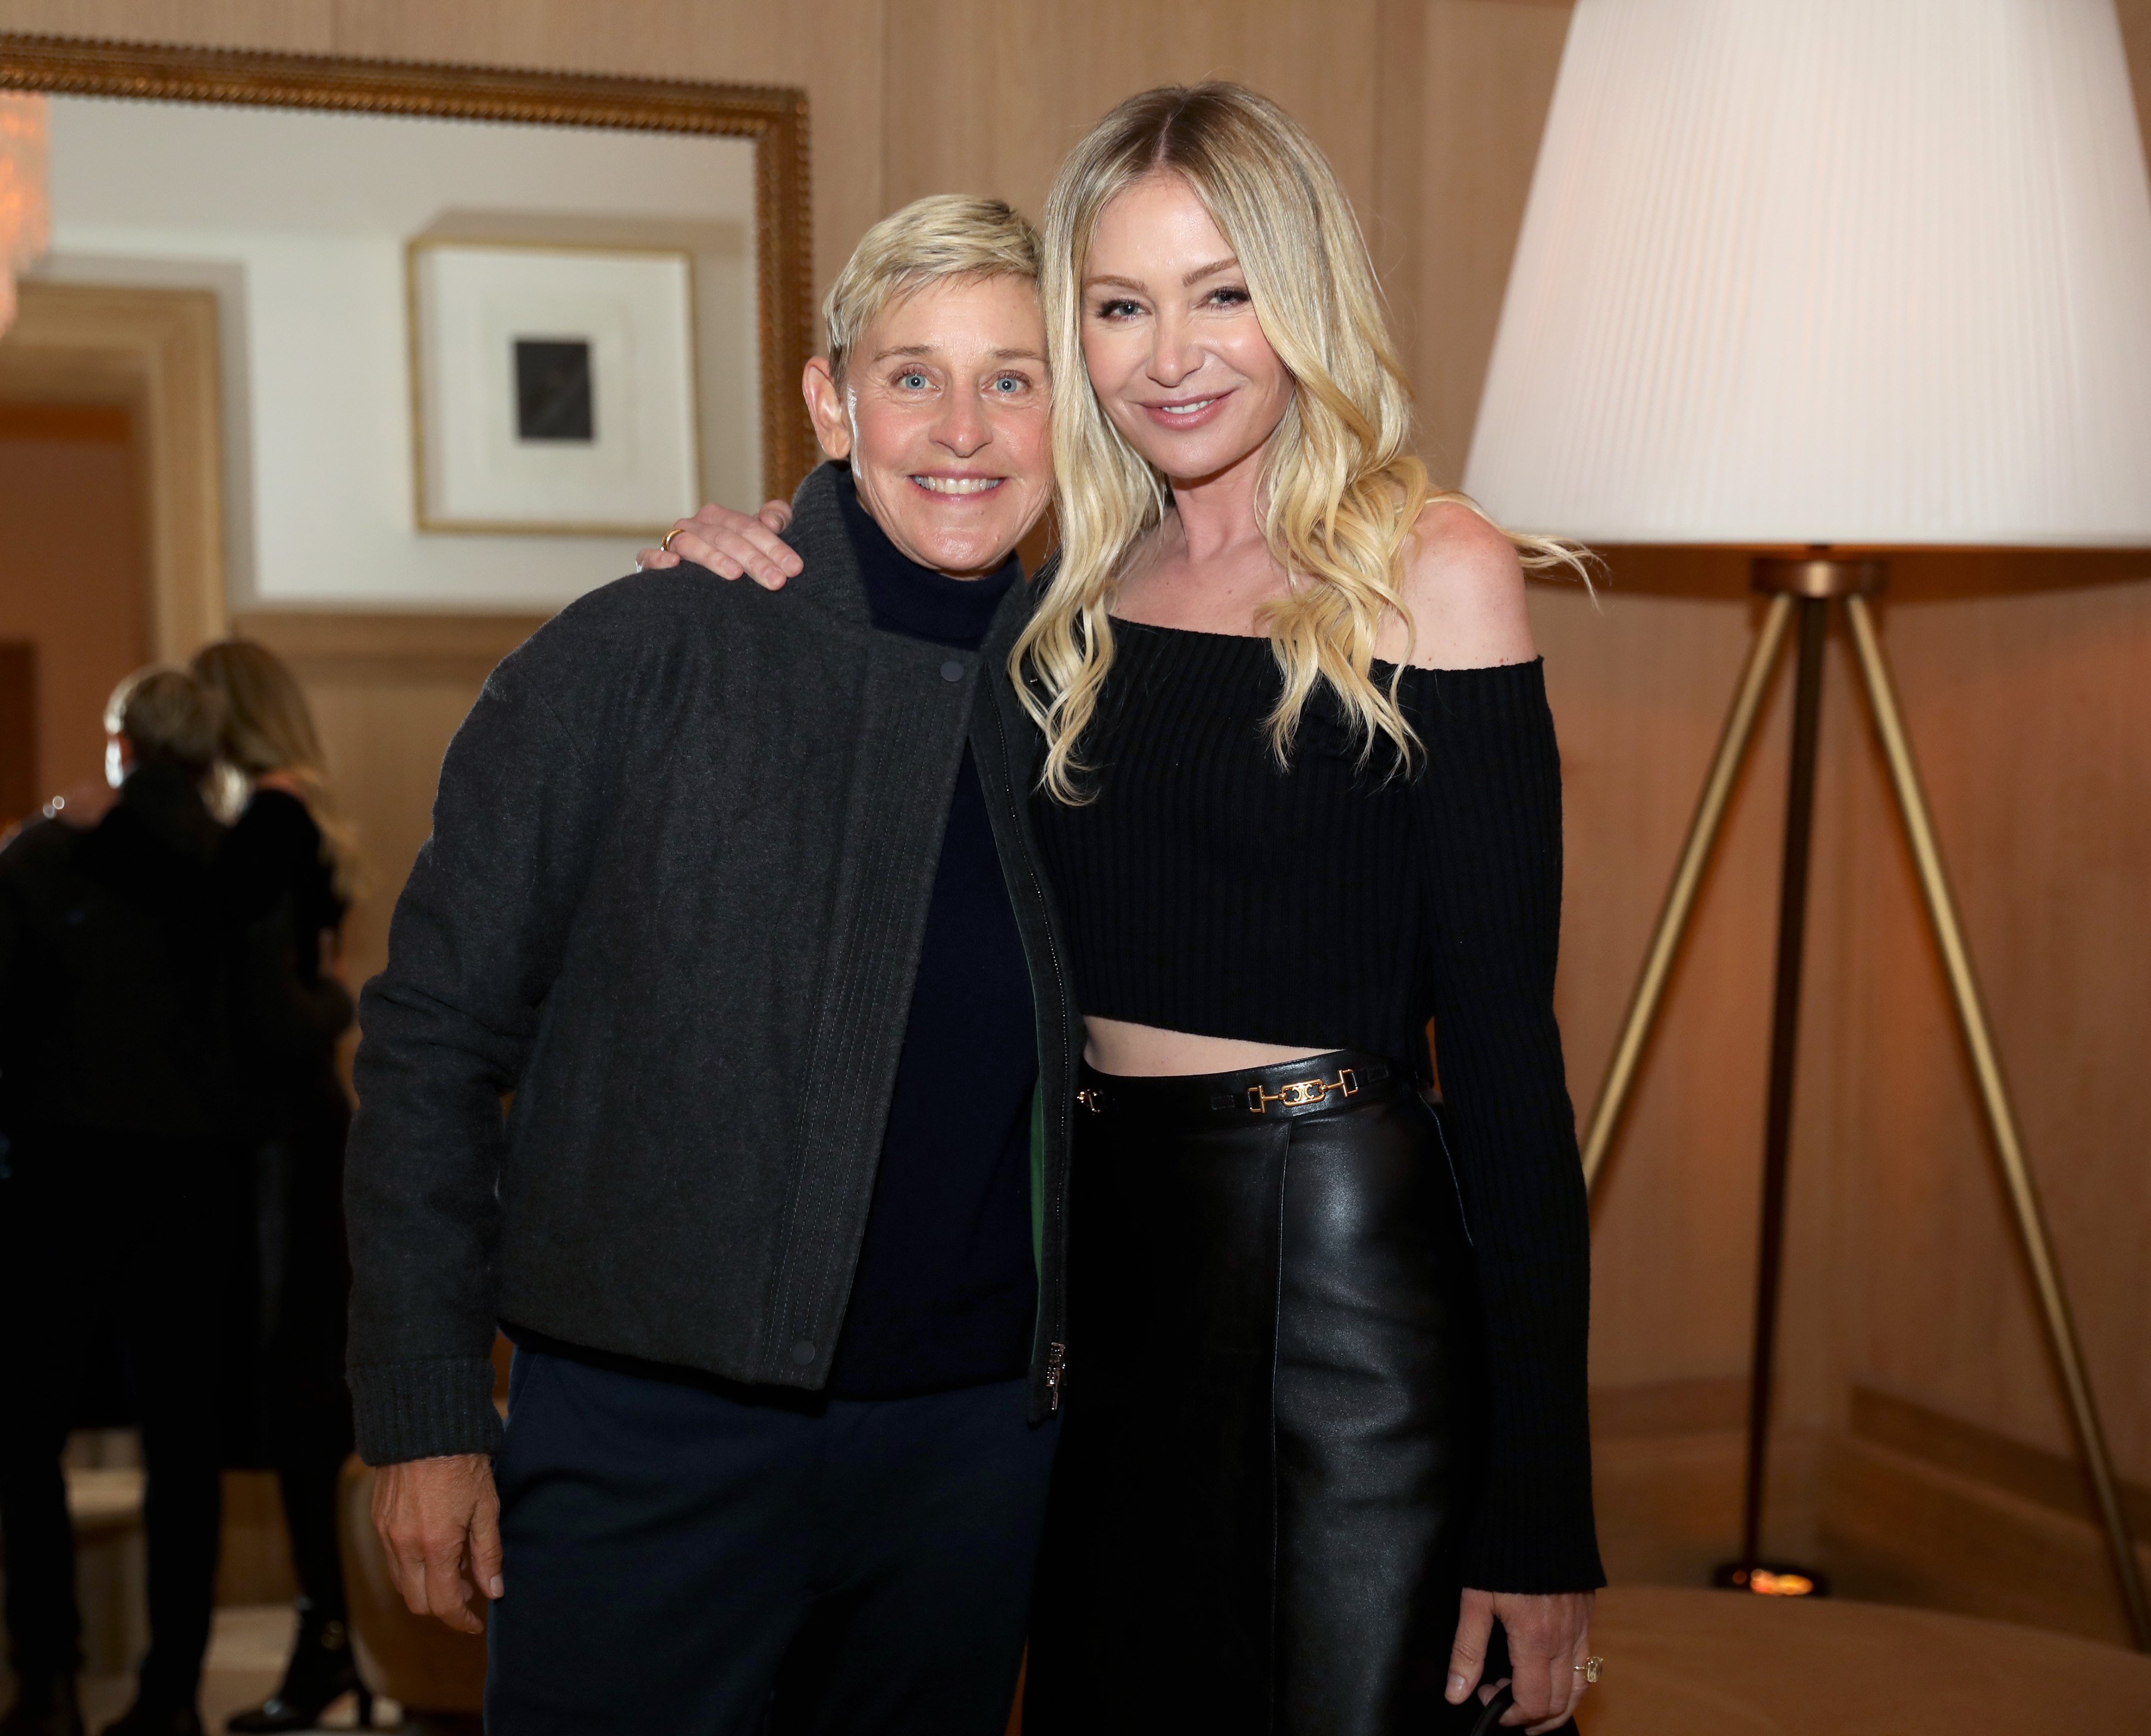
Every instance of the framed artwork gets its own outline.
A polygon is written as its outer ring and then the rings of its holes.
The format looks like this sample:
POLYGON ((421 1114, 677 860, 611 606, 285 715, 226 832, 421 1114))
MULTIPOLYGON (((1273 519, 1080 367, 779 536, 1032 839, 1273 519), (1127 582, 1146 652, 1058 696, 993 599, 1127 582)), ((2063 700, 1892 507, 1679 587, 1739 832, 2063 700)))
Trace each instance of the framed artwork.
POLYGON ((494 532, 639 533, 666 527, 701 503, 693 265, 686 251, 419 240, 407 248, 417 511, 420 529, 494 532))

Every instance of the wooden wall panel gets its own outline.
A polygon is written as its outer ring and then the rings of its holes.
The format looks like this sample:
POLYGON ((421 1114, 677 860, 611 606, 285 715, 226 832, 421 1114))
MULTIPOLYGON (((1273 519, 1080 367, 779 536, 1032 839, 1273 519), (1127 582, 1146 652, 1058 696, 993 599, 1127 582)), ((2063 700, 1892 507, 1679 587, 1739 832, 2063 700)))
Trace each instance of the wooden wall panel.
MULTIPOLYGON (((1756 992, 1759 960, 1768 960, 1780 805, 1769 770, 1781 761, 1785 708, 1781 698, 1761 734, 1757 764, 1740 790, 1658 1032, 1598 1199, 1595 1237, 1593 1378, 1607 1386, 1737 1373, 1744 1360, 1768 1018, 1767 997, 1756 992)), ((1532 608, 1561 735, 1567 813, 1567 866, 1559 1006, 1579 1119, 1587 1113, 1714 739, 1714 717, 1731 693, 1751 621, 1746 603, 1672 600, 1623 592, 1617 574, 1598 603, 1565 587, 1536 587, 1532 608)))
POLYGON ((1389 77, 1398 88, 1384 102, 1385 186, 1369 231, 1386 281, 1403 348, 1418 389, 1422 451, 1439 482, 1458 486, 1567 26, 1566 0, 1410 0, 1388 8, 1399 16, 1384 36, 1398 48, 1389 77), (1405 23, 1415 16, 1421 21, 1415 38, 1405 23))
POLYGON ((334 0, 0 0, 0 30, 195 46, 230 47, 302 53, 332 53, 334 0))
MULTIPOLYGON (((2144 688, 2151 667, 2151 577, 2132 586, 1900 608, 1890 613, 1890 643, 2001 1048, 2121 1468, 2142 1481, 2151 1467, 2151 1313, 2143 1306, 2142 1278, 2151 1257, 2151 1081, 2143 1064, 2151 1017, 2151 740, 2144 688)), ((1862 1335, 1845 1348, 1846 1374, 2046 1446, 2070 1444, 1958 1050, 1901 860, 1891 860, 1865 883, 1858 932, 1867 940, 1841 991, 1872 1022, 1858 1038, 1870 1063, 1840 1086, 1861 1138, 1846 1199, 1862 1222, 1900 1228, 1859 1264, 1869 1291, 1862 1335)), ((1877 830, 1880 790, 1869 788, 1860 831, 1877 830)))
POLYGON ((308 693, 343 812, 357 830, 367 882, 346 929, 346 975, 357 985, 386 964, 388 918, 419 847, 429 833, 433 798, 442 756, 493 665, 540 623, 537 618, 500 616, 406 616, 260 613, 240 618, 234 629, 266 643, 291 664, 308 693))
POLYGON ((929 191, 967 190, 1000 195, 1036 215, 1062 155, 1115 103, 1151 84, 1237 78, 1282 102, 1309 126, 1364 210, 1374 194, 1376 136, 1374 88, 1381 52, 1374 0, 1338 0, 1317 7, 1278 0, 1191 0, 1166 7, 1150 0, 1101 0, 1081 6, 1007 5, 1005 0, 889 0, 886 113, 887 200, 891 209, 929 191), (961 88, 969 101, 939 101, 933 92, 961 88))

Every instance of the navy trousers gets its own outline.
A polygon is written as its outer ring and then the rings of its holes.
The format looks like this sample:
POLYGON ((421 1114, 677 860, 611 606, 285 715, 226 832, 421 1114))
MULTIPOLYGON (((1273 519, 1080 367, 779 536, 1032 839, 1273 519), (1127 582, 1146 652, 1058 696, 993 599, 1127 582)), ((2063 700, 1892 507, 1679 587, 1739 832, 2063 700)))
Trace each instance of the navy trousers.
POLYGON ((747 1388, 711 1380, 658 1378, 522 1349, 514 1359, 506 1441, 495 1469, 503 1504, 505 1596, 492 1607, 486 1724, 495 1736, 1002 1736, 1014 1698, 1058 1423, 1027 1424, 1021 1380, 912 1398, 856 1401, 747 1388))

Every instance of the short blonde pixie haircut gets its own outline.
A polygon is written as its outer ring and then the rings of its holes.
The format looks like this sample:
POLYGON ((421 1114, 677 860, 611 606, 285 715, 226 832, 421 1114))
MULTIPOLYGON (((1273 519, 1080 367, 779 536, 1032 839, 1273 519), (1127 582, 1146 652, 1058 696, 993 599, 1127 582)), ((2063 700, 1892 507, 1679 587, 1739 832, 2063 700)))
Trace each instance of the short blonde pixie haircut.
POLYGON ((876 223, 864 235, 830 290, 822 309, 831 374, 841 382, 850 355, 874 320, 890 305, 937 281, 1010 276, 1036 285, 1040 278, 1041 251, 1039 234, 1027 219, 1003 200, 940 194, 919 199, 876 223))

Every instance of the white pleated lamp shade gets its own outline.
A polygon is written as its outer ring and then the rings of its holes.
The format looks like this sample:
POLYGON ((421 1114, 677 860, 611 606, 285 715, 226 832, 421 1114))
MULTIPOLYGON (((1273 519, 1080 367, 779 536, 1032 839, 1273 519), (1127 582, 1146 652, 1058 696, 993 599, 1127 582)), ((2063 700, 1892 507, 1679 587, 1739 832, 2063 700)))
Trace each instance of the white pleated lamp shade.
POLYGON ((1505 524, 1606 542, 2118 547, 2151 544, 2151 200, 2122 43, 2111 0, 1577 0, 1496 342, 1464 486, 1505 524))

